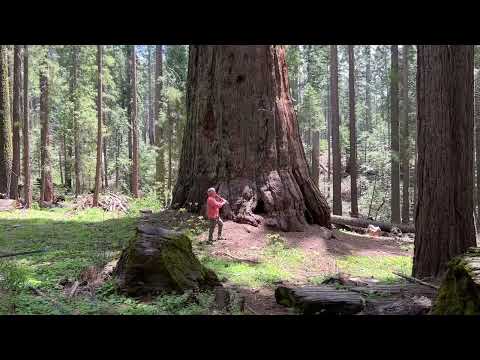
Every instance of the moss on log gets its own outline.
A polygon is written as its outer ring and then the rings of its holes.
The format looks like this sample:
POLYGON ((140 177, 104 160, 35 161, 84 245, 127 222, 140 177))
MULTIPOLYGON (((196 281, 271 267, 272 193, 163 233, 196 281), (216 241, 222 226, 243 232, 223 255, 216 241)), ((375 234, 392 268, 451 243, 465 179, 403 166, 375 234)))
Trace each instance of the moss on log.
POLYGON ((471 248, 463 255, 455 258, 450 261, 448 265, 447 272, 441 286, 432 310, 432 314, 437 315, 480 315, 480 248, 471 248))
POLYGON ((122 253, 114 273, 118 288, 123 292, 131 296, 139 296, 147 294, 154 294, 176 292, 181 293, 188 289, 211 289, 220 283, 215 273, 202 265, 193 252, 190 237, 186 232, 176 232, 146 223, 137 226, 137 237, 122 253))

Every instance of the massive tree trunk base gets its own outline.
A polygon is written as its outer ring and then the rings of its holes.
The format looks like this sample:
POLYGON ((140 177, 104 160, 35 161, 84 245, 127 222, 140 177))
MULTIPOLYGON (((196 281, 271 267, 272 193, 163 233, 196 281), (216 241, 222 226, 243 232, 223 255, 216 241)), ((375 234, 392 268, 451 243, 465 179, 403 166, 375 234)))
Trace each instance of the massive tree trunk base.
MULTIPOLYGON (((313 187, 313 183, 308 174, 301 175, 298 171, 278 170, 257 176, 256 182, 245 178, 239 178, 214 185, 219 195, 229 200, 229 204, 225 205, 222 211, 222 216, 227 219, 257 227, 261 222, 268 226, 284 231, 303 231, 306 223, 315 223, 323 226, 330 227, 330 220, 328 216, 328 206, 325 201, 313 187)), ((183 202, 192 211, 199 211, 204 215, 206 208, 206 197, 205 193, 210 184, 197 182, 189 191, 187 197, 183 202)), ((178 208, 180 204, 172 204, 178 208)))
POLYGON ((147 220, 142 221, 137 228, 137 237, 122 254, 115 269, 114 274, 118 288, 123 292, 131 296, 177 292, 181 293, 188 289, 210 289, 221 284, 215 273, 202 265, 193 252, 190 238, 186 234, 167 230, 162 228, 147 218, 147 220))
POLYGON ((432 311, 436 315, 480 315, 480 248, 470 248, 465 255, 455 258, 449 262, 446 275, 439 290, 439 293, 432 311))

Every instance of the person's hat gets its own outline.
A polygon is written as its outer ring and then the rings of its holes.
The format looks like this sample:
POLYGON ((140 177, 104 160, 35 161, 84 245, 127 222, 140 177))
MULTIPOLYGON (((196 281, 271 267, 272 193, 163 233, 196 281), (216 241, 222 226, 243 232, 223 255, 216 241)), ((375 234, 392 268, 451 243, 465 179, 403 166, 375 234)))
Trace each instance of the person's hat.
POLYGON ((211 187, 213 188, 209 188, 207 191, 208 193, 217 191, 214 189, 216 188, 211 187))

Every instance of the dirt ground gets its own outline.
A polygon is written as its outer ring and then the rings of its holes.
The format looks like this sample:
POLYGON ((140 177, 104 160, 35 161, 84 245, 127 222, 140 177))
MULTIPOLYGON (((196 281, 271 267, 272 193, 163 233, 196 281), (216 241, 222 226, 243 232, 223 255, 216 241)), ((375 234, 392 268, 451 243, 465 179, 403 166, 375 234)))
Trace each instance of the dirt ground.
MULTIPOLYGON (((267 244, 267 234, 278 233, 286 240, 288 247, 300 249, 309 254, 314 255, 315 263, 307 268, 298 271, 292 283, 282 282, 282 285, 306 285, 309 278, 323 274, 332 274, 337 272, 335 257, 347 255, 376 256, 399 256, 412 255, 412 247, 403 246, 413 243, 413 239, 406 237, 402 238, 380 237, 375 238, 336 229, 332 231, 332 237, 321 227, 317 225, 308 225, 303 232, 278 232, 261 225, 257 227, 225 220, 222 234, 225 240, 216 241, 211 245, 201 247, 211 255, 218 257, 225 257, 225 254, 244 259, 254 259, 260 256, 267 244)), ((253 314, 278 315, 292 314, 292 310, 279 305, 275 302, 274 289, 268 288, 251 289, 226 283, 226 287, 231 287, 245 297, 246 303, 246 311, 253 314)), ((158 215, 161 224, 166 227, 181 229, 189 222, 197 221, 198 216, 187 213, 179 214, 171 210, 167 210, 158 215)), ((198 249, 199 245, 208 239, 208 230, 199 234, 194 244, 194 249, 198 249)), ((217 237, 217 228, 213 237, 217 237)))

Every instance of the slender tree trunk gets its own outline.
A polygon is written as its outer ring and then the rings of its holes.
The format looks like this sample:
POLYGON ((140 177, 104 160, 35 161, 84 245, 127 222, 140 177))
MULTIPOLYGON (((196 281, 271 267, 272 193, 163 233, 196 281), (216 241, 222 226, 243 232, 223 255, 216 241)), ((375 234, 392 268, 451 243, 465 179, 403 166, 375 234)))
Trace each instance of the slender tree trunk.
POLYGON ((97 45, 97 116, 98 120, 97 125, 97 144, 96 162, 95 183, 95 187, 93 199, 93 206, 97 208, 101 184, 102 160, 102 149, 103 145, 102 140, 102 127, 103 121, 102 117, 103 113, 103 103, 102 99, 103 95, 103 80, 102 76, 103 66, 103 52, 102 45, 97 45))
POLYGON ((10 103, 9 72, 8 69, 8 47, 5 45, 0 45, 0 193, 9 196, 12 164, 12 129, 10 103))
POLYGON ((340 133, 339 130, 340 123, 339 112, 338 85, 338 66, 337 45, 330 45, 330 65, 331 73, 330 92, 331 102, 332 135, 333 185, 333 215, 342 215, 341 183, 342 176, 341 159, 340 133))
POLYGON ((474 88, 474 111, 475 133, 475 141, 476 163, 476 194, 477 216, 478 221, 480 218, 480 72, 477 72, 475 79, 474 88))
POLYGON ((173 132, 173 124, 171 111, 170 106, 170 105, 167 101, 167 109, 168 131, 168 186, 167 184, 169 197, 171 193, 172 189, 172 154, 173 132))
POLYGON ((398 224, 401 222, 400 215, 400 175, 399 152, 399 113, 398 84, 399 75, 398 66, 398 45, 391 45, 391 89, 390 93, 391 103, 391 180, 391 222, 398 224))
POLYGON ((75 191, 75 196, 78 196, 81 192, 81 171, 80 173, 81 165, 80 136, 80 131, 78 122, 79 108, 79 102, 77 88, 78 84, 79 66, 79 52, 80 50, 78 45, 74 45, 72 50, 73 62, 71 78, 71 93, 73 105, 73 117, 74 149, 74 155, 75 191))
POLYGON ((53 185, 51 171, 50 142, 49 119, 49 69, 47 61, 48 55, 45 55, 45 59, 40 66, 40 110, 41 132, 41 183, 40 206, 44 206, 45 203, 49 204, 53 202, 53 185))
POLYGON ((118 129, 116 129, 115 132, 116 135, 115 140, 116 144, 115 159, 115 188, 118 192, 119 188, 119 180, 120 176, 119 169, 119 158, 120 150, 121 138, 119 134, 118 129))
POLYGON ((263 221, 267 224, 285 231, 302 231, 307 221, 325 226, 330 226, 330 216, 328 204, 310 177, 289 90, 288 77, 284 48, 280 46, 190 46, 187 98, 187 121, 184 133, 178 178, 173 194, 173 207, 186 206, 193 210, 205 209, 206 190, 213 186, 229 203, 223 211, 226 218, 256 226, 263 221))
POLYGON ((355 92, 355 68, 354 49, 353 45, 348 45, 349 63, 349 116, 350 144, 350 167, 351 189, 351 214, 354 218, 358 216, 357 187, 357 156, 356 133, 355 92))
MULTIPOLYGON (((107 152, 108 142, 109 137, 105 137, 103 140, 103 154, 104 174, 104 189, 107 189, 109 185, 108 182, 108 164, 107 160, 108 160, 107 156, 107 152)), ((106 125, 106 115, 105 111, 103 115, 104 121, 104 125, 106 125)))
POLYGON ((29 86, 28 82, 29 78, 28 76, 29 66, 28 47, 26 44, 24 47, 24 52, 23 71, 24 75, 23 80, 24 81, 23 90, 24 93, 23 98, 23 155, 24 193, 25 206, 27 209, 31 207, 32 203, 31 169, 30 166, 30 135, 29 112, 29 99, 28 92, 29 86))
POLYGON ((366 45, 366 85, 365 92, 366 108, 365 125, 365 129, 368 131, 372 130, 371 129, 371 101, 370 94, 371 72, 371 50, 370 45, 366 45))
MULTIPOLYGON (((127 78, 126 89, 127 104, 128 110, 127 108, 128 116, 128 155, 131 163, 133 158, 132 139, 132 103, 131 99, 132 87, 131 89, 132 83, 132 75, 131 70, 132 72, 131 57, 131 47, 129 44, 126 49, 126 60, 127 78)), ((132 186, 131 183, 131 179, 132 175, 130 170, 129 179, 130 190, 132 186)))
POLYGON ((415 223, 416 232, 413 271, 413 275, 418 278, 432 277, 437 278, 443 275, 448 261, 476 244, 473 214, 473 171, 474 135, 473 78, 473 46, 450 45, 438 46, 419 45, 417 61, 417 106, 418 118, 417 122, 418 164, 417 171, 418 199, 415 223))
POLYGON ((151 46, 148 46, 148 127, 149 145, 155 145, 155 128, 153 112, 152 87, 152 74, 151 51, 151 46))
POLYGON ((22 52, 23 46, 19 45, 15 45, 14 50, 14 62, 13 85, 13 120, 12 124, 13 134, 13 153, 11 177, 10 194, 11 199, 19 199, 18 187, 20 172, 20 149, 21 145, 20 140, 20 131, 22 123, 22 100, 21 102, 23 81, 22 76, 22 52))
POLYGON ((160 195, 160 199, 163 200, 165 191, 165 159, 163 145, 163 137, 162 135, 163 131, 161 122, 162 102, 162 45, 156 45, 155 64, 155 107, 154 111, 155 129, 155 144, 157 149, 156 166, 156 176, 157 190, 160 195))
POLYGON ((402 197, 402 223, 408 224, 410 220, 410 199, 409 195, 410 179, 410 150, 409 127, 409 116, 408 118, 409 110, 408 87, 408 72, 409 64, 408 60, 409 50, 409 45, 403 45, 402 67, 401 80, 402 85, 401 89, 402 91, 401 95, 402 99, 402 132, 401 136, 402 142, 401 153, 401 172, 403 180, 402 197))
POLYGON ((72 186, 71 171, 72 154, 71 145, 67 140, 66 129, 63 131, 62 138, 63 159, 65 183, 65 187, 67 191, 71 191, 72 186))
POLYGON ((130 54, 129 58, 130 72, 130 110, 129 115, 132 133, 132 159, 131 182, 131 193, 134 198, 139 198, 139 155, 138 128, 137 105, 137 95, 136 54, 135 45, 129 46, 130 54))
MULTIPOLYGON (((327 115, 326 120, 327 118, 327 150, 328 154, 327 167, 328 182, 330 183, 331 175, 331 140, 332 136, 331 131, 331 97, 330 93, 331 89, 330 83, 328 84, 327 95, 328 102, 327 105, 327 115)), ((328 190, 328 197, 330 197, 330 185, 329 183, 328 190)))
POLYGON ((61 185, 64 186, 64 181, 63 172, 62 165, 63 167, 62 156, 63 148, 63 144, 64 143, 60 142, 60 145, 58 149, 58 160, 59 164, 60 180, 61 185))
POLYGON ((319 160, 320 154, 319 147, 320 137, 320 133, 317 129, 313 131, 312 152, 312 161, 311 159, 312 165, 312 178, 314 183, 317 187, 319 186, 320 166, 319 160))

